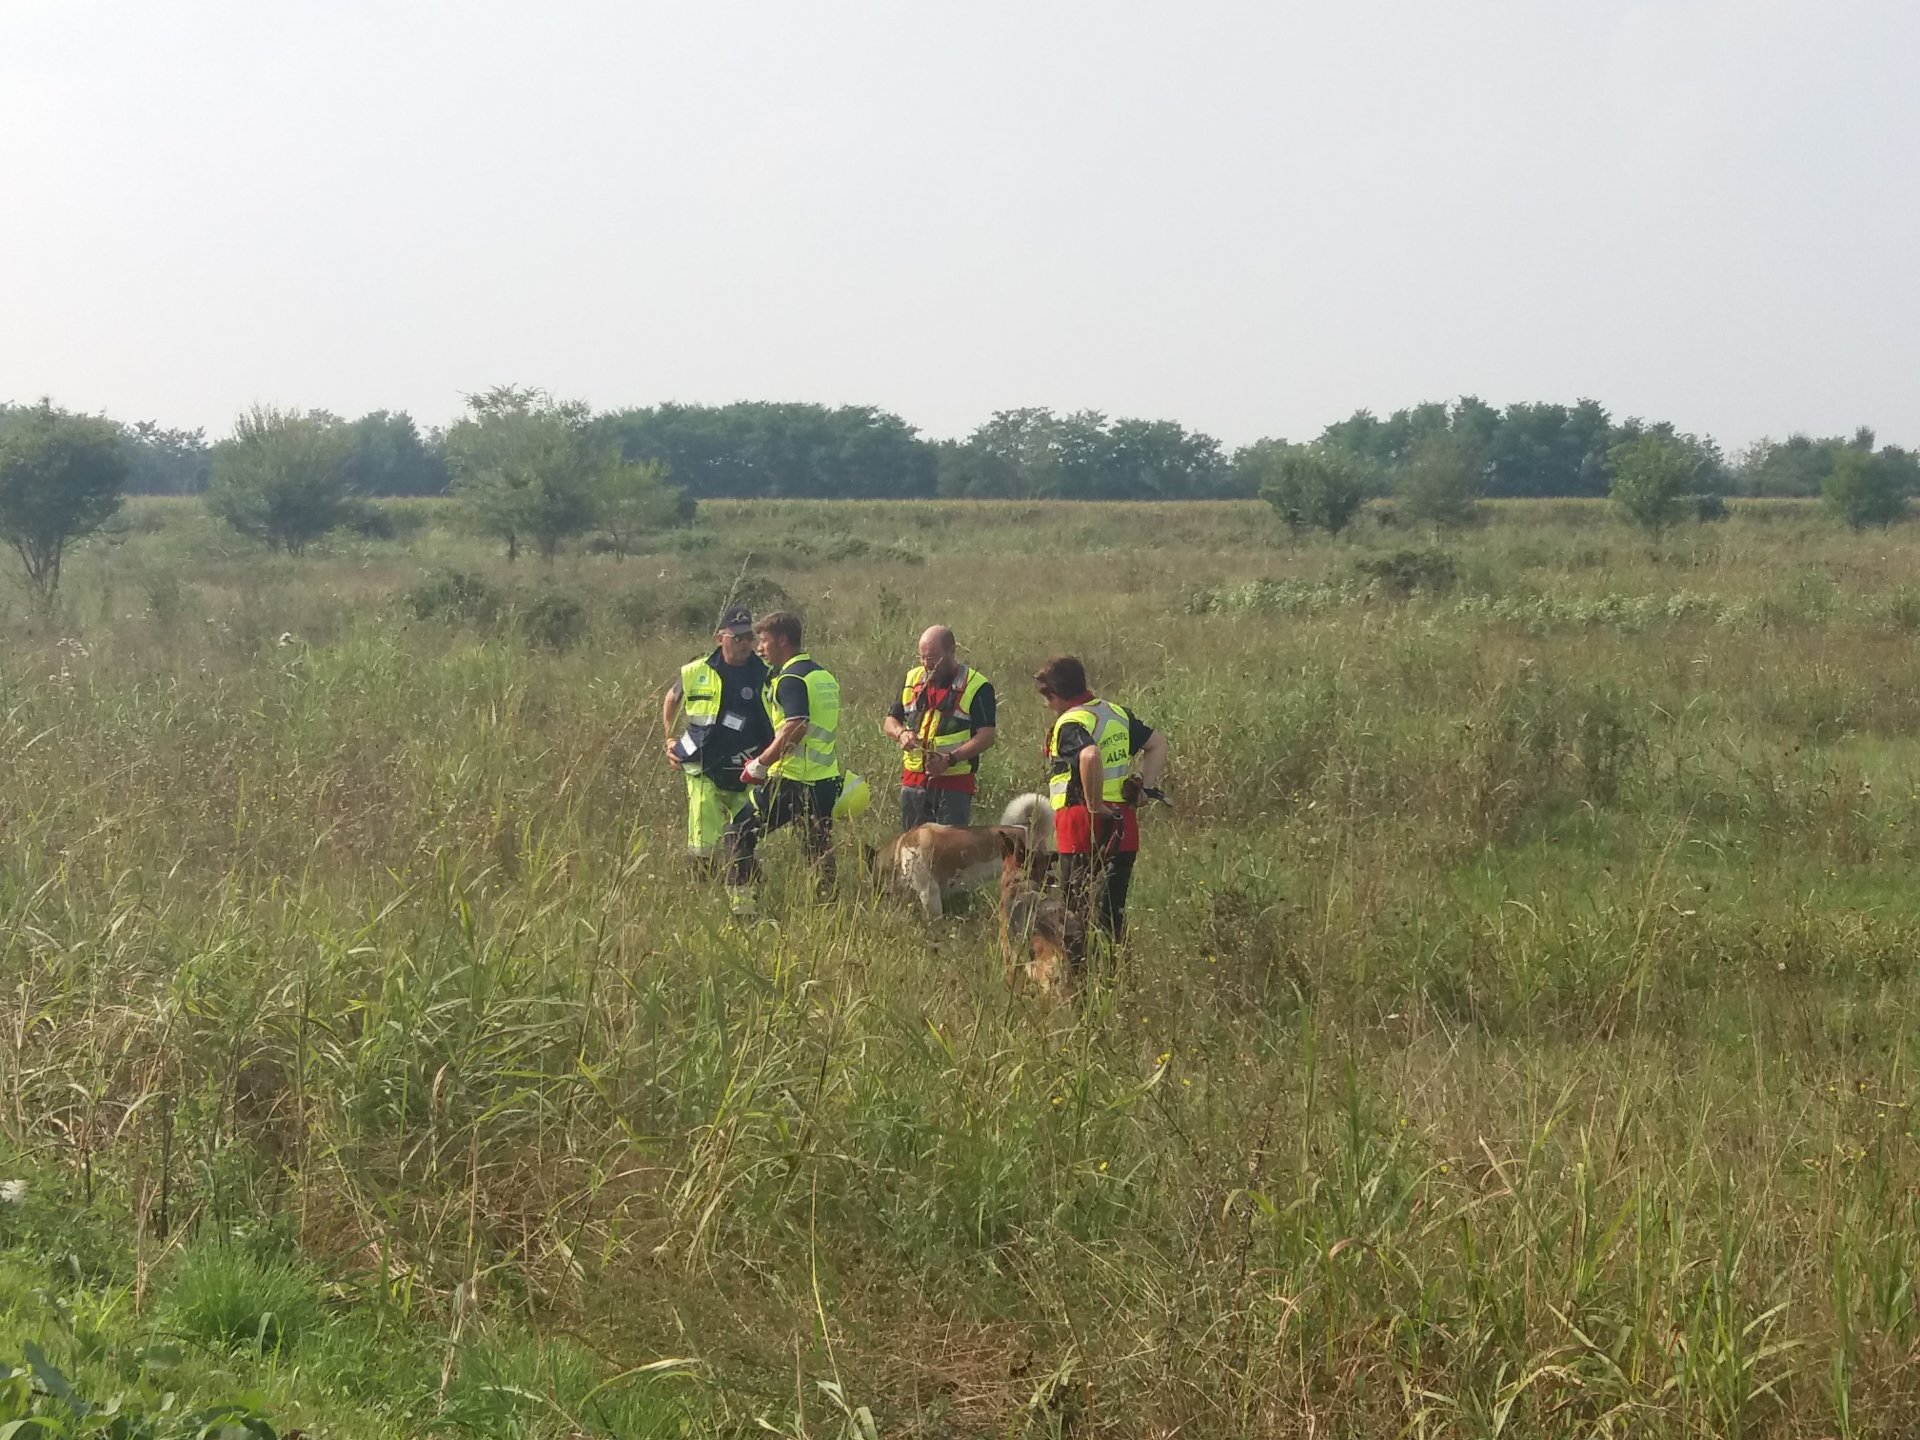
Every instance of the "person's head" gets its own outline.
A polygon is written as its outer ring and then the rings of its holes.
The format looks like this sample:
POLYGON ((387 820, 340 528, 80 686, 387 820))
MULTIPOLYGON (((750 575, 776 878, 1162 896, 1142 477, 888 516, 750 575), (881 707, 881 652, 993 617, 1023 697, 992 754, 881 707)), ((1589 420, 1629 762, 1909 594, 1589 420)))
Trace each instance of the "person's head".
POLYGON ((1081 661, 1072 656, 1060 655, 1048 659, 1034 676, 1037 690, 1051 712, 1055 714, 1063 713, 1088 692, 1086 673, 1081 661))
POLYGON ((762 616, 754 625, 758 653, 771 666, 780 666, 800 652, 802 645, 802 630, 800 618, 791 612, 775 611, 762 616))
POLYGON ((952 630, 944 625, 935 625, 924 631, 918 642, 918 658, 929 680, 940 681, 949 678, 953 673, 956 657, 956 643, 952 630))
POLYGON ((724 662, 730 665, 739 665, 746 662, 755 650, 754 626, 750 610, 745 606, 730 605, 722 613, 715 633, 724 662))

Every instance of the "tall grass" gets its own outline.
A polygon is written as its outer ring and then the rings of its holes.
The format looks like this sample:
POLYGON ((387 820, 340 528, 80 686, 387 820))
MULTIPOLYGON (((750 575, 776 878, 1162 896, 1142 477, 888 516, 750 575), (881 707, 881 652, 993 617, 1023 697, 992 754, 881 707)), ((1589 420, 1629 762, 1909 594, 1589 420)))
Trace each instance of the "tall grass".
POLYGON ((1913 973, 1920 914, 1906 882, 1919 835, 1908 534, 1841 536, 1776 505, 1652 548, 1581 506, 1508 506, 1449 550, 1452 588, 1399 595, 1365 581, 1404 532, 1295 546, 1257 506, 711 505, 700 527, 639 558, 511 567, 431 525, 400 543, 342 542, 297 564, 251 553, 168 504, 75 561, 64 615, 0 654, 0 1151, 81 1217, 59 1245, 0 1220, 0 1247, 107 1255, 64 1271, 62 1295, 119 1295, 121 1331, 195 1337, 269 1373, 295 1406, 339 1403, 348 1428, 505 1434, 910 1434, 1905 1435, 1915 1426, 1913 973), (1177 811, 1150 817, 1131 945, 1079 1010, 1043 1009, 1002 987, 988 906, 932 929, 855 885, 821 908, 778 843, 767 929, 740 930, 679 865, 680 799, 653 729, 662 686, 703 642, 701 617, 740 573, 806 611, 812 647, 842 677, 854 768, 890 773, 877 720, 924 624, 945 620, 1002 688, 983 809, 1035 783, 1043 718, 1022 677, 1063 649, 1172 738, 1177 811), (585 637, 556 648, 516 618, 555 592, 580 605, 585 637), (500 603, 441 605, 452 569, 500 603))

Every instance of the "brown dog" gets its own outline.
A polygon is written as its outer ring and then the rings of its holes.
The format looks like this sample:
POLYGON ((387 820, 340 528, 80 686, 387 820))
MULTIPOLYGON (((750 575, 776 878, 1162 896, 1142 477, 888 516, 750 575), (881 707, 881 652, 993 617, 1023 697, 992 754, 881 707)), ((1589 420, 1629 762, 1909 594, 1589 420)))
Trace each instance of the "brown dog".
POLYGON ((1001 836, 999 942, 1009 985, 1017 985, 1024 979, 1049 998, 1071 998, 1077 991, 1077 957, 1084 944, 1083 922, 1058 898, 1044 889, 1050 854, 1028 848, 1018 835, 1001 836))
POLYGON ((999 868, 1003 842, 1018 841, 1024 851, 1045 853, 1053 841, 1050 810, 1046 796, 1030 794, 1016 797, 1003 812, 1001 825, 958 827, 934 824, 921 825, 900 835, 867 856, 872 877, 881 888, 912 893, 930 919, 943 915, 946 897, 986 883, 999 868))

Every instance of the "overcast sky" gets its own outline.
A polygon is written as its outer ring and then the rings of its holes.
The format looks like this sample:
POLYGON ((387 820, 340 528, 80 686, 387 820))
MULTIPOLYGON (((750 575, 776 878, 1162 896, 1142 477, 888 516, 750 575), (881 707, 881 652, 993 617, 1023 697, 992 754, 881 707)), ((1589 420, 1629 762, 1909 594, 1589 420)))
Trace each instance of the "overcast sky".
POLYGON ((1492 402, 1594 396, 1617 414, 1671 419, 1736 447, 1760 435, 1877 426, 1885 439, 1920 446, 1920 5, 1908 0, 1424 0, 922 3, 411 0, 0 0, 0 395, 222 431, 253 400, 356 413, 385 406, 444 423, 469 391, 511 380, 606 406, 760 398, 879 404, 938 436, 963 433, 995 408, 1034 404, 1181 420, 1235 445, 1265 434, 1305 439, 1344 414, 1473 392, 1492 402))

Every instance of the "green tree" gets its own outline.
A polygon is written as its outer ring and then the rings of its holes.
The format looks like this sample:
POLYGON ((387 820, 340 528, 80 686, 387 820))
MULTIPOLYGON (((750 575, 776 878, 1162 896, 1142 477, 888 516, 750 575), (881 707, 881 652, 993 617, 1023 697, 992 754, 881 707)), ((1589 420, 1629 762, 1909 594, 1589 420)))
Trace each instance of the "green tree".
POLYGON ((1365 463, 1344 450, 1329 445, 1292 445, 1283 441, 1263 440, 1240 450, 1234 457, 1235 469, 1245 477, 1256 480, 1260 497, 1271 504, 1295 535, 1311 528, 1337 535, 1354 520, 1370 491, 1371 479, 1365 463))
POLYGON ((212 481, 206 493, 206 508, 241 533, 264 541, 268 546, 297 556, 315 539, 356 519, 364 505, 349 477, 350 437, 339 419, 321 412, 302 413, 271 406, 255 406, 237 418, 233 435, 214 448, 212 481))
POLYGON ((1444 527, 1469 525, 1477 518, 1478 502, 1485 488, 1486 470, 1485 453, 1473 439, 1430 428, 1411 444, 1406 462, 1397 475, 1394 495, 1402 514, 1412 520, 1444 527))
POLYGON ((99 529, 121 506, 129 467, 120 429, 112 421, 63 411, 44 399, 39 405, 8 410, 0 423, 0 534, 18 555, 38 607, 49 608, 58 589, 65 554, 72 544, 99 529))
POLYGON ((379 410, 345 424, 350 447, 347 465, 350 483, 360 494, 388 496, 438 495, 446 490, 448 477, 445 460, 436 447, 422 436, 409 413, 379 410))
POLYGON ((655 461, 625 462, 609 456, 593 483, 596 522, 614 554, 625 557, 635 553, 640 538, 647 533, 692 520, 696 503, 668 483, 664 466, 655 461))
POLYGON ((151 420, 123 427, 123 443, 129 459, 128 493, 178 495, 203 493, 210 481, 211 452, 202 430, 171 430, 151 420))
POLYGON ((1871 525, 1885 526, 1904 516, 1908 505, 1896 466, 1866 447, 1851 445, 1839 449, 1821 487, 1824 509, 1856 531, 1871 525))
POLYGON ((591 530, 596 517, 596 489, 604 471, 617 461, 612 439, 593 427, 591 413, 583 401, 556 402, 544 390, 508 385, 468 397, 469 414, 449 428, 444 444, 454 493, 468 525, 478 533, 503 541, 510 561, 517 559, 522 543, 532 545, 550 562, 562 542, 591 530))
POLYGON ((1691 497, 1701 468, 1698 452, 1675 437, 1650 434, 1612 447, 1608 456, 1614 475, 1609 494, 1613 507, 1623 518, 1656 536, 1683 518, 1692 507, 1691 497))

